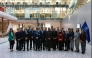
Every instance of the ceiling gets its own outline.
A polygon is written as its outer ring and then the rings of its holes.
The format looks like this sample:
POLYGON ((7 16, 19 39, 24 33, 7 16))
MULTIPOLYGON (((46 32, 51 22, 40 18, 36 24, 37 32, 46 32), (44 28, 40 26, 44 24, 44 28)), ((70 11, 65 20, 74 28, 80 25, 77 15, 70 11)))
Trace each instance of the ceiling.
MULTIPOLYGON (((67 15, 72 12, 73 14, 74 10, 78 9, 80 7, 86 3, 91 0, 9 0, 9 1, 6 0, 3 0, 4 1, 0 0, 0 2, 2 2, 5 5, 5 2, 13 2, 13 3, 16 3, 16 2, 21 2, 22 4, 23 2, 32 3, 33 2, 39 3, 44 1, 45 2, 46 1, 46 2, 51 2, 51 4, 58 2, 61 4, 71 5, 72 6, 73 4, 76 1, 77 3, 73 7, 71 7, 65 10, 65 12, 62 7, 61 8, 60 7, 55 9, 57 9, 57 17, 62 18, 65 17, 67 15), (58 13, 58 12, 60 12, 58 13), (61 13, 59 14, 59 13, 61 13), (59 8, 60 8, 60 9, 59 8)), ((17 8, 14 10, 15 11, 15 14, 18 14, 16 15, 17 17, 24 17, 25 14, 25 12, 24 12, 25 10, 24 9, 19 9, 17 10, 17 8), (22 11, 22 10, 24 10, 22 11), (22 14, 20 15, 20 14, 22 14)), ((51 10, 50 12, 49 11, 45 11, 46 9, 44 8, 44 9, 40 8, 40 11, 39 12, 42 13, 42 11, 41 10, 44 10, 44 13, 47 12, 48 13, 49 12, 50 15, 52 14, 50 13, 52 10, 54 10, 55 8, 48 8, 48 10, 51 10)), ((30 10, 31 13, 33 12, 34 13, 35 11, 30 10)), ((13 11, 10 11, 10 12, 13 12, 13 11)), ((46 14, 44 14, 46 16, 46 14)), ((11 10, 11 9, 10 9, 11 10)), ((36 13, 37 13, 37 12, 36 13)))
POLYGON ((92 0, 77 0, 77 3, 75 7, 75 11, 77 9, 88 2, 92 0))

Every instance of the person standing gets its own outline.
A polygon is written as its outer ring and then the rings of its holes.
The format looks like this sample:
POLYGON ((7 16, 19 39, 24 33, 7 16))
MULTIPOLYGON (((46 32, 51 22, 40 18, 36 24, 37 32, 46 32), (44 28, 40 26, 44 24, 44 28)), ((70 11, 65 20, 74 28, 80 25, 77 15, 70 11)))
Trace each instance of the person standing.
POLYGON ((30 42, 30 51, 32 47, 32 40, 31 35, 32 29, 31 31, 31 26, 29 26, 28 33, 28 38, 30 42))
MULTIPOLYGON (((57 49, 58 47, 58 37, 56 43, 57 49)), ((59 27, 57 27, 57 34, 58 34, 60 30, 59 31, 59 27)))
POLYGON ((16 39, 16 50, 19 50, 19 39, 18 41, 19 37, 19 30, 20 32, 19 28, 17 28, 16 37, 15 35, 16 39))
POLYGON ((13 50, 14 42, 14 32, 12 28, 10 28, 10 31, 8 33, 8 40, 10 44, 10 52, 14 51, 13 50))
MULTIPOLYGON (((51 26, 51 29, 50 29, 53 36, 54 27, 53 29, 53 26, 51 26)), ((51 39, 51 48, 53 48, 53 37, 51 39)))
POLYGON ((18 40, 19 44, 18 46, 18 50, 21 51, 22 45, 22 38, 21 40, 22 37, 21 28, 19 28, 19 35, 17 36, 19 36, 18 40))
POLYGON ((68 49, 70 50, 70 34, 71 28, 68 28, 69 36, 69 45, 68 49))
POLYGON ((64 38, 64 32, 63 34, 62 29, 60 29, 60 31, 57 36, 58 38, 59 46, 59 50, 62 51, 63 50, 64 38))
POLYGON ((46 35, 45 30, 41 29, 43 30, 40 32, 42 32, 41 41, 41 50, 43 45, 43 50, 45 50, 45 37, 46 39, 45 33, 46 35))
POLYGON ((77 27, 75 34, 74 33, 75 40, 74 38, 75 42, 75 48, 76 48, 75 52, 79 52, 79 46, 80 36, 79 29, 77 27))
POLYGON ((47 46, 47 28, 45 26, 45 45, 46 51, 48 49, 47 46))
POLYGON ((74 48, 74 32, 72 28, 71 27, 70 34, 70 46, 72 52, 74 48))
POLYGON ((35 51, 40 50, 40 33, 38 29, 39 28, 36 28, 36 32, 34 34, 36 47, 35 51))
POLYGON ((86 35, 84 30, 82 30, 80 35, 81 47, 82 52, 80 53, 85 54, 86 42, 86 35))
POLYGON ((69 36, 69 31, 66 30, 65 35, 65 51, 68 51, 69 49, 69 39, 70 41, 69 36))
POLYGON ((42 30, 40 26, 38 28, 39 37, 40 41, 39 40, 40 46, 41 51, 42 50, 41 45, 42 45, 41 41, 42 43, 42 30))
POLYGON ((56 50, 56 46, 57 40, 57 32, 55 28, 54 29, 52 34, 53 40, 53 50, 56 50))
POLYGON ((25 42, 27 42, 27 51, 29 51, 29 43, 28 32, 27 28, 25 28, 24 33, 24 50, 22 51, 25 51, 25 42))
POLYGON ((47 40, 47 47, 48 51, 50 51, 52 46, 51 47, 52 37, 52 33, 49 27, 48 30, 46 34, 47 40))
POLYGON ((61 28, 61 30, 64 36, 64 40, 62 42, 63 48, 62 49, 64 50, 65 45, 64 47, 65 41, 65 33, 64 28, 61 28))
POLYGON ((24 33, 23 28, 20 28, 20 47, 19 45, 20 49, 21 51, 23 49, 23 45, 24 33))
MULTIPOLYGON (((33 44, 33 48, 35 51, 35 41, 34 34, 35 32, 33 27, 31 30, 31 37, 33 44)), ((31 46, 31 45, 30 44, 30 46, 31 46)))

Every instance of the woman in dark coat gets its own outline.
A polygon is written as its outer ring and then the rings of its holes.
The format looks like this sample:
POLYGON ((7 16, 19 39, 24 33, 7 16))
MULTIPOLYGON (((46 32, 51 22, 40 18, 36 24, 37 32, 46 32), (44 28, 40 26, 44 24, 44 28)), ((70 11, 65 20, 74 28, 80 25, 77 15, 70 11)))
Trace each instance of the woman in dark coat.
POLYGON ((84 31, 85 30, 82 30, 80 36, 81 46, 82 52, 80 53, 84 54, 85 53, 86 43, 86 35, 84 31))

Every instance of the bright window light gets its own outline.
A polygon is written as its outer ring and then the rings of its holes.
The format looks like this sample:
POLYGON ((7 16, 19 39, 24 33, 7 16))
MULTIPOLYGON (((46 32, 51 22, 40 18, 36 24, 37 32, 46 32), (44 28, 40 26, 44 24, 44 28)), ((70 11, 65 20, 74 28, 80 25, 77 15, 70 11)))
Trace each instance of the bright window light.
POLYGON ((46 23, 45 26, 46 28, 50 28, 52 26, 48 23, 46 23))
POLYGON ((77 24, 77 28, 80 28, 81 27, 80 24, 77 24))
POLYGON ((88 0, 87 2, 91 1, 92 0, 88 0))

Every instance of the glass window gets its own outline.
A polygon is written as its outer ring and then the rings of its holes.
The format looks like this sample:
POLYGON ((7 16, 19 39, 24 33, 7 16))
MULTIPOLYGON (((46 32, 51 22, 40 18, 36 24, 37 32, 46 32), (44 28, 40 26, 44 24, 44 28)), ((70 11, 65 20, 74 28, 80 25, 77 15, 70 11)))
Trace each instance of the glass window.
POLYGON ((25 8, 25 18, 30 18, 30 8, 25 8))
POLYGON ((10 7, 6 7, 6 13, 10 14, 11 10, 10 7))

